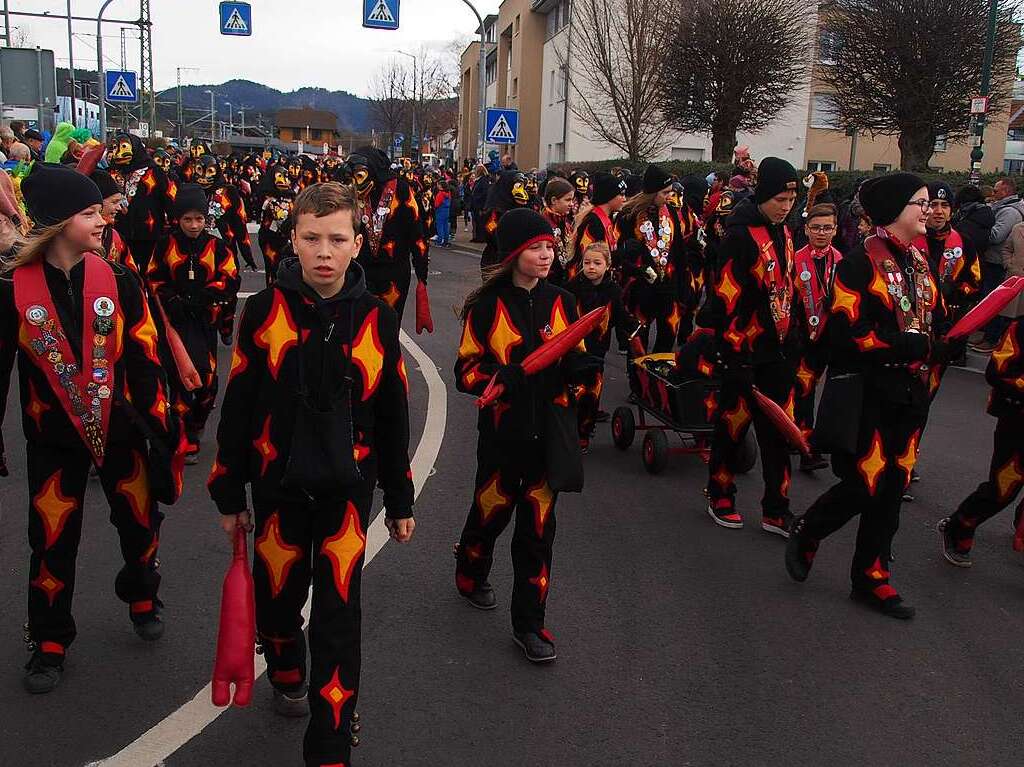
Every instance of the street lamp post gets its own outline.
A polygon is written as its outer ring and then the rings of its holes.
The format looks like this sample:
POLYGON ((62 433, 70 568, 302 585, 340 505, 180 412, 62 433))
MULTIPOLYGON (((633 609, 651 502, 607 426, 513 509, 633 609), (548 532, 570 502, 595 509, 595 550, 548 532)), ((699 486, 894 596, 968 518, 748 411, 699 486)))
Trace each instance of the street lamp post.
POLYGON ((410 151, 412 150, 412 140, 416 137, 417 127, 417 109, 418 105, 417 98, 417 86, 418 82, 417 69, 417 60, 416 56, 407 52, 395 50, 394 53, 411 58, 413 62, 413 97, 412 120, 412 136, 409 143, 410 151))
POLYGON ((208 89, 204 91, 210 95, 210 104, 211 114, 210 118, 211 136, 211 145, 216 139, 215 127, 216 119, 215 94, 213 90, 208 89))
POLYGON ((479 105, 478 114, 479 136, 479 158, 482 163, 484 152, 486 135, 485 118, 486 83, 486 48, 487 42, 483 19, 479 12, 470 0, 462 0, 473 11, 479 23, 480 35, 479 87, 479 105))
POLYGON ((105 73, 103 58, 102 35, 102 18, 105 11, 114 0, 105 0, 97 15, 96 42, 98 88, 100 92, 99 105, 99 117, 100 141, 106 142, 106 119, 105 100, 106 96, 105 73))
MULTIPOLYGON (((988 97, 990 91, 991 77, 991 71, 994 54, 994 48, 998 22, 998 0, 989 0, 988 32, 982 68, 981 97, 988 97)), ((981 162, 984 156, 983 141, 986 118, 986 114, 976 115, 975 127, 976 145, 972 150, 970 157, 972 164, 970 176, 970 183, 974 185, 979 184, 981 172, 981 162)))
POLYGON ((231 102, 225 102, 229 109, 229 122, 227 132, 228 138, 233 132, 233 106, 231 102))

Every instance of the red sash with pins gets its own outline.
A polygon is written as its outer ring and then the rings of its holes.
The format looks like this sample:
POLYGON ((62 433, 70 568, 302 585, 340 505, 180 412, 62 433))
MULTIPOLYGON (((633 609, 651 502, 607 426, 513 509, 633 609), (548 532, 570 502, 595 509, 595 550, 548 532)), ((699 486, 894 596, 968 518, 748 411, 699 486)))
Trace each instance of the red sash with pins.
POLYGON ((808 333, 811 340, 815 340, 821 331, 825 300, 831 290, 834 279, 836 266, 843 256, 831 244, 820 254, 816 254, 808 244, 794 254, 796 280, 796 288, 801 296, 808 322, 808 333), (817 268, 819 261, 824 263, 823 279, 817 268))
POLYGON ((45 278, 43 262, 39 261, 17 268, 13 275, 15 301, 21 325, 20 339, 29 357, 35 360, 61 405, 99 467, 103 462, 111 410, 114 381, 111 337, 119 314, 117 283, 110 265, 100 256, 89 253, 84 256, 83 312, 81 366, 77 363, 68 339, 64 332, 45 278))
MULTIPOLYGON (((369 241, 370 253, 373 258, 378 258, 384 225, 391 208, 397 189, 397 179, 391 179, 384 186, 376 208, 371 214, 364 210, 362 217, 362 222, 366 230, 366 236, 369 241)), ((411 192, 415 197, 415 191, 411 192)))
MULTIPOLYGON (((962 261, 964 252, 962 235, 954 229, 950 228, 943 240, 943 250, 940 262, 937 265, 937 274, 941 285, 953 277, 958 263, 962 261)), ((923 236, 915 239, 913 245, 924 254, 929 254, 930 250, 927 238, 923 236)))
POLYGON ((793 243, 788 227, 784 227, 786 265, 781 269, 775 245, 766 226, 751 226, 747 229, 758 247, 770 293, 770 307, 772 318, 775 324, 779 341, 782 342, 787 336, 790 325, 792 299, 794 290, 793 274, 795 261, 793 243))
POLYGON ((610 217, 603 209, 598 206, 593 206, 593 212, 601 222, 604 229, 604 233, 605 239, 611 251, 615 251, 617 244, 617 235, 611 221, 610 217))
POLYGON ((877 228, 879 233, 864 240, 864 249, 877 271, 887 283, 886 287, 895 308, 896 319, 901 332, 911 331, 929 333, 931 329, 933 309, 936 301, 935 287, 926 257, 914 244, 910 245, 908 251, 909 264, 905 280, 902 271, 883 242, 885 229, 877 228))

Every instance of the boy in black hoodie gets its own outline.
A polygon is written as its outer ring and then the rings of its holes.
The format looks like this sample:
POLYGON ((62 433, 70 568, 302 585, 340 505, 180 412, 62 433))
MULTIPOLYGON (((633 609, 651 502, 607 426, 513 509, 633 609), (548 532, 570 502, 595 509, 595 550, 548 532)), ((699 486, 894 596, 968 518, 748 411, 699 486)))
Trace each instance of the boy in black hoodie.
POLYGON ((578 311, 581 316, 600 306, 609 308, 604 320, 585 340, 586 353, 601 359, 601 367, 589 372, 577 390, 578 431, 581 449, 586 451, 595 428, 603 386, 603 362, 610 346, 612 328, 616 329, 626 337, 632 336, 630 343, 632 353, 636 356, 644 353, 642 342, 634 335, 639 328, 639 323, 625 308, 622 301, 622 291, 610 273, 611 253, 607 243, 603 241, 590 243, 582 254, 581 273, 567 286, 576 298, 578 311))
POLYGON ((247 300, 242 316, 218 433, 219 450, 208 483, 226 533, 232 538, 237 527, 253 528, 244 486, 251 483, 255 528, 254 569, 257 631, 268 665, 276 710, 284 716, 304 716, 308 712, 311 716, 303 747, 306 765, 351 765, 352 725, 360 674, 360 580, 374 486, 382 487, 387 525, 395 541, 407 542, 413 534, 413 488, 408 452, 409 430, 406 370, 399 347, 397 317, 384 303, 367 292, 362 267, 353 260, 361 245, 358 201, 350 188, 333 182, 309 186, 294 200, 291 245, 299 259, 282 263, 276 284, 247 300), (309 639, 311 660, 308 685, 301 611, 312 580, 313 594, 309 639))

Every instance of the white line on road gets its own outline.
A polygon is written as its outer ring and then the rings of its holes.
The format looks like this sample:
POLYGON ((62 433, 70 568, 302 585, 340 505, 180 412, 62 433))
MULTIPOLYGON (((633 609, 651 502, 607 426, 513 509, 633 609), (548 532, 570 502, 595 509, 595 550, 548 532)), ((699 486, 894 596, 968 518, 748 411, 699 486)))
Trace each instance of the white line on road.
MULTIPOLYGON (((211 685, 207 684, 190 700, 116 754, 86 767, 154 767, 159 765, 229 709, 214 706, 211 701, 211 685)), ((447 412, 447 392, 436 366, 428 355, 402 330, 400 334, 401 343, 416 362, 426 382, 428 393, 426 420, 421 438, 411 462, 415 493, 418 497, 436 461, 444 436, 447 412)), ((382 511, 368 527, 364 569, 382 549, 389 537, 384 522, 385 515, 382 511)), ((256 679, 266 672, 266 662, 261 654, 256 657, 256 679)), ((309 598, 302 612, 308 622, 310 602, 309 598)))

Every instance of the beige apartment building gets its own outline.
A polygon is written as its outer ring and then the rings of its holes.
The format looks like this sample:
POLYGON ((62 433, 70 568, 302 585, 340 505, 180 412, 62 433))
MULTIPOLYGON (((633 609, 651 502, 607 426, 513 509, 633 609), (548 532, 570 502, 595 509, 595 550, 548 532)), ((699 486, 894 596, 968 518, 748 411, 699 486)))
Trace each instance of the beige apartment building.
MULTIPOLYGON (((622 151, 594 137, 573 113, 571 101, 577 97, 564 62, 572 57, 572 0, 503 0, 497 13, 484 18, 484 28, 487 35, 486 106, 519 109, 519 143, 507 149, 521 169, 539 168, 552 163, 581 162, 622 157, 622 151)), ((847 170, 851 169, 869 171, 898 169, 900 157, 896 136, 847 135, 837 125, 831 108, 833 97, 821 80, 822 69, 831 65, 828 57, 829 33, 826 18, 814 18, 807 33, 814 40, 815 60, 809 82, 795 91, 790 103, 769 127, 759 133, 738 135, 738 143, 749 145, 755 159, 771 155, 787 159, 798 168, 813 170, 847 170)), ((460 161, 479 156, 479 42, 472 43, 461 56, 460 125, 456 158, 460 161)), ((989 116, 983 171, 1003 171, 1010 113, 1007 109, 989 116)), ((677 133, 656 160, 711 160, 710 135, 677 133)), ((970 145, 938 139, 931 167, 949 171, 970 169, 970 145)), ((504 153, 506 147, 486 144, 484 154, 495 147, 504 153)), ((969 105, 964 104, 964 119, 967 124, 969 105)))

